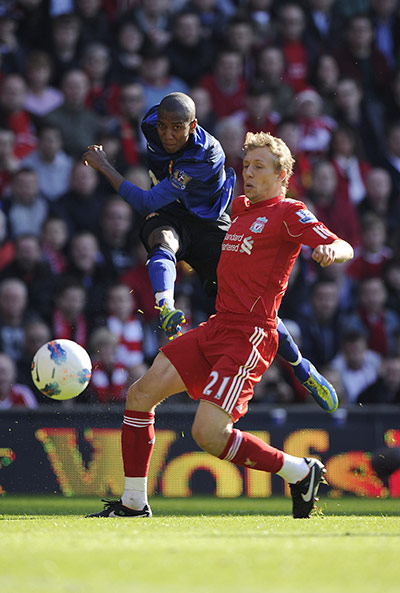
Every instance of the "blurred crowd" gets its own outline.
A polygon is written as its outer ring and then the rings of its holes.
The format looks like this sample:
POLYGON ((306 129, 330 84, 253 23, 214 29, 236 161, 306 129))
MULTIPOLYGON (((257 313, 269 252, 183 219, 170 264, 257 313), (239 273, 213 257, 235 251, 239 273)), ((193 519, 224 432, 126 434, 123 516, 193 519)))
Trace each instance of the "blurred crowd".
MULTIPOLYGON (((146 253, 138 238, 139 217, 95 170, 81 164, 81 156, 89 144, 102 144, 111 162, 128 179, 145 190, 151 186, 146 163, 146 145, 139 125, 146 110, 172 91, 184 91, 195 99, 199 124, 220 139, 229 165, 237 171, 236 196, 242 192, 241 149, 246 131, 267 131, 284 138, 296 160, 288 196, 302 199, 321 221, 355 247, 354 261, 321 269, 312 262, 310 249, 304 247, 296 263, 280 313, 304 353, 336 387, 342 404, 400 403, 400 0, 0 0, 0 410, 20 405, 30 408, 53 403, 35 389, 30 376, 31 357, 42 344, 55 337, 75 340, 89 351, 95 366, 90 387, 69 406, 92 402, 107 405, 124 402, 127 386, 149 366, 163 341, 146 268, 146 253)), ((256 388, 253 403, 308 403, 308 396, 284 361, 277 359, 256 388)), ((214 310, 192 270, 179 263, 175 305, 187 312, 186 330, 207 318, 214 310)))

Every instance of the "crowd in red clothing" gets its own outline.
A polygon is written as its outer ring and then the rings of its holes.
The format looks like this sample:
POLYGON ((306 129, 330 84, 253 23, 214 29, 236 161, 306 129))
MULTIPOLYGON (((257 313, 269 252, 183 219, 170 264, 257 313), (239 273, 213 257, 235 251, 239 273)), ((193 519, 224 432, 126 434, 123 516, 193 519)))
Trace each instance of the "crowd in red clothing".
MULTIPOLYGON (((95 363, 91 386, 76 402, 121 403, 127 386, 151 362, 164 338, 160 330, 145 262, 147 256, 138 238, 139 217, 94 170, 80 164, 81 155, 91 143, 102 143, 109 158, 125 177, 146 190, 150 185, 146 162, 146 145, 139 124, 146 110, 172 91, 188 92, 196 101, 199 123, 221 141, 229 165, 237 171, 236 195, 242 193, 241 148, 246 131, 266 131, 284 138, 296 160, 287 196, 302 199, 321 221, 353 245, 356 258, 348 265, 319 271, 304 248, 297 262, 280 313, 292 326, 304 354, 329 375, 344 402, 355 403, 354 389, 345 382, 361 370, 371 352, 384 362, 400 357, 400 11, 398 1, 361 0, 355 3, 338 0, 195 0, 153 1, 65 0, 61 14, 56 0, 12 0, 0 4, 0 347, 13 387, 0 393, 0 407, 49 403, 32 386, 28 367, 35 349, 52 336, 72 338, 88 349, 95 363), (347 343, 357 343, 364 352, 355 363, 345 358, 347 343)), ((181 263, 178 270, 177 295, 193 327, 214 310, 191 270, 181 263)), ((307 398, 279 359, 275 369, 279 390, 267 379, 257 387, 255 401, 302 402, 307 398)), ((366 389, 384 380, 378 363, 366 389)), ((397 388, 392 386, 390 402, 400 403, 400 370, 397 388)))

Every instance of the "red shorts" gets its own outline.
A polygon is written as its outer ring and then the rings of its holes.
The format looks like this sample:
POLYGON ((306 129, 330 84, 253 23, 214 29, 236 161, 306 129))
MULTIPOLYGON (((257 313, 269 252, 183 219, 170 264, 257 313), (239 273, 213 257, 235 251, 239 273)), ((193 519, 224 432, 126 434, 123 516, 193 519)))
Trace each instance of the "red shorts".
POLYGON ((221 315, 211 316, 207 322, 173 340, 161 349, 179 373, 191 398, 195 400, 202 399, 209 401, 225 410, 235 422, 247 412, 249 402, 253 395, 254 385, 260 381, 261 377, 274 359, 278 345, 278 336, 275 322, 263 326, 246 324, 231 323, 227 317, 221 315))

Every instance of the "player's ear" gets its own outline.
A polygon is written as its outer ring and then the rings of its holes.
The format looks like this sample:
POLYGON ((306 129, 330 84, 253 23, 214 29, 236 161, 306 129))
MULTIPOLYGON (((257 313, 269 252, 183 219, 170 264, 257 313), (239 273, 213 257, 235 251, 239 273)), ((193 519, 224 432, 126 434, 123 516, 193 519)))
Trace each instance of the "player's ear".
POLYGON ((190 133, 193 134, 196 128, 198 122, 197 119, 194 119, 190 124, 190 133))
POLYGON ((278 177, 281 182, 286 178, 287 174, 286 170, 282 169, 281 169, 278 174, 278 177))

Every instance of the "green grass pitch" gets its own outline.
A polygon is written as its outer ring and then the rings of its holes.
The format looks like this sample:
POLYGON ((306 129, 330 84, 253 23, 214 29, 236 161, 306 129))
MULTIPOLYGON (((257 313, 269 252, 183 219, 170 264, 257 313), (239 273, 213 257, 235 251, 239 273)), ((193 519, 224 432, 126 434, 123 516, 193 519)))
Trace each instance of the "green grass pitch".
POLYGON ((214 498, 166 499, 154 497, 151 501, 154 517, 150 519, 84 519, 83 514, 101 509, 99 500, 55 497, 28 497, 2 496, 0 502, 0 593, 254 593, 392 593, 400 591, 400 499, 321 498, 318 505, 321 511, 309 520, 293 520, 290 515, 290 500, 281 498, 261 499, 218 499, 214 498))

